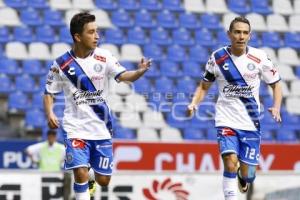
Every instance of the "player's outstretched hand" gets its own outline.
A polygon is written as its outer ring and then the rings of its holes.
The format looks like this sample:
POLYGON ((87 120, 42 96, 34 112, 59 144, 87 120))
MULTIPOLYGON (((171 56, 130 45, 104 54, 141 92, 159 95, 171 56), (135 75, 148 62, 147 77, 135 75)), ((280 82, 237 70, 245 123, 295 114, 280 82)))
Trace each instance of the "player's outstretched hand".
POLYGON ((189 104, 187 107, 186 115, 189 117, 193 116, 194 113, 197 109, 197 105, 193 104, 189 104))
POLYGON ((138 65, 138 68, 146 71, 147 70, 149 69, 152 63, 152 59, 147 59, 143 57, 138 65))
POLYGON ((273 118, 276 122, 282 122, 282 121, 279 109, 278 109, 274 107, 270 107, 272 108, 268 108, 268 110, 271 114, 273 118))
POLYGON ((59 122, 55 114, 53 113, 52 113, 48 115, 48 124, 49 128, 53 129, 57 129, 59 126, 59 122))

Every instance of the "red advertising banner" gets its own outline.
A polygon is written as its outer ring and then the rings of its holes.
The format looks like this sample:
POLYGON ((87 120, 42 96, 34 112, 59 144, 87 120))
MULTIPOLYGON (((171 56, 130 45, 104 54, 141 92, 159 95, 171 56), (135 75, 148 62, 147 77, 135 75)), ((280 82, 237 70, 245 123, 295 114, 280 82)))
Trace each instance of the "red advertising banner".
MULTIPOLYGON (((163 171, 192 172, 205 172, 209 171, 211 172, 222 169, 222 162, 218 151, 218 147, 216 143, 206 144, 208 143, 135 143, 115 142, 114 147, 115 169, 118 170, 140 170, 163 171)), ((277 170, 291 170, 300 171, 300 144, 263 144, 261 150, 261 154, 259 162, 259 166, 262 171, 277 170)))

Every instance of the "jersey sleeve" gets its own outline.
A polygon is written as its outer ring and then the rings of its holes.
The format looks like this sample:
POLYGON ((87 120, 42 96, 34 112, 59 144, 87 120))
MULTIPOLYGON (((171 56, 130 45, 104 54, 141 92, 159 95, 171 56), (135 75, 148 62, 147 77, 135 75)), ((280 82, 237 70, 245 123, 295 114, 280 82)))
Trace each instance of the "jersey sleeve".
POLYGON ((114 78, 118 83, 119 81, 118 77, 127 70, 118 62, 118 60, 112 55, 110 55, 108 60, 108 74, 109 76, 114 78))
POLYGON ((203 77, 202 79, 207 82, 211 82, 215 81, 216 76, 215 73, 215 69, 216 65, 215 60, 213 56, 211 56, 207 62, 205 68, 205 72, 203 73, 203 77))
POLYGON ((62 79, 60 75, 60 70, 58 66, 57 66, 55 62, 51 67, 48 73, 46 83, 45 90, 45 94, 56 94, 62 92, 62 79))
POLYGON ((265 54, 265 55, 262 60, 262 70, 261 68, 262 79, 268 84, 272 84, 278 82, 280 80, 280 76, 278 72, 278 71, 273 63, 269 57, 265 54))

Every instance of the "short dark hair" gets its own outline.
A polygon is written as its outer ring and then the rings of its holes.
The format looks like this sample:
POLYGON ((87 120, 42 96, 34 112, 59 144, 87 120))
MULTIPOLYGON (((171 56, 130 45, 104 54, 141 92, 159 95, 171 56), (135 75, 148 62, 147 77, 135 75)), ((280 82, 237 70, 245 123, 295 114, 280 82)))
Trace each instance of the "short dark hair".
POLYGON ((231 21, 229 29, 230 33, 233 29, 234 24, 238 22, 240 22, 245 23, 249 25, 249 31, 251 31, 251 27, 250 23, 248 19, 242 16, 240 16, 235 18, 231 21))
POLYGON ((81 34, 83 32, 83 28, 85 24, 92 22, 94 22, 96 18, 95 19, 95 15, 90 14, 86 12, 80 12, 82 13, 75 14, 72 18, 70 22, 70 32, 74 42, 75 42, 75 38, 74 36, 76 33, 81 34))
POLYGON ((55 135, 56 137, 57 131, 53 129, 49 129, 47 132, 47 135, 55 135))

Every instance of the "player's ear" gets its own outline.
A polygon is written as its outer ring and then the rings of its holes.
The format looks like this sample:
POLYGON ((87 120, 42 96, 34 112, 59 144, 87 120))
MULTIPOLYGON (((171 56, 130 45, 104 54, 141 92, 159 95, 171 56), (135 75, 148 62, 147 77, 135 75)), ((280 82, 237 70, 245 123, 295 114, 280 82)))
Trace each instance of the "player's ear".
POLYGON ((76 42, 80 42, 81 40, 81 38, 79 34, 77 33, 75 33, 74 36, 76 42))

